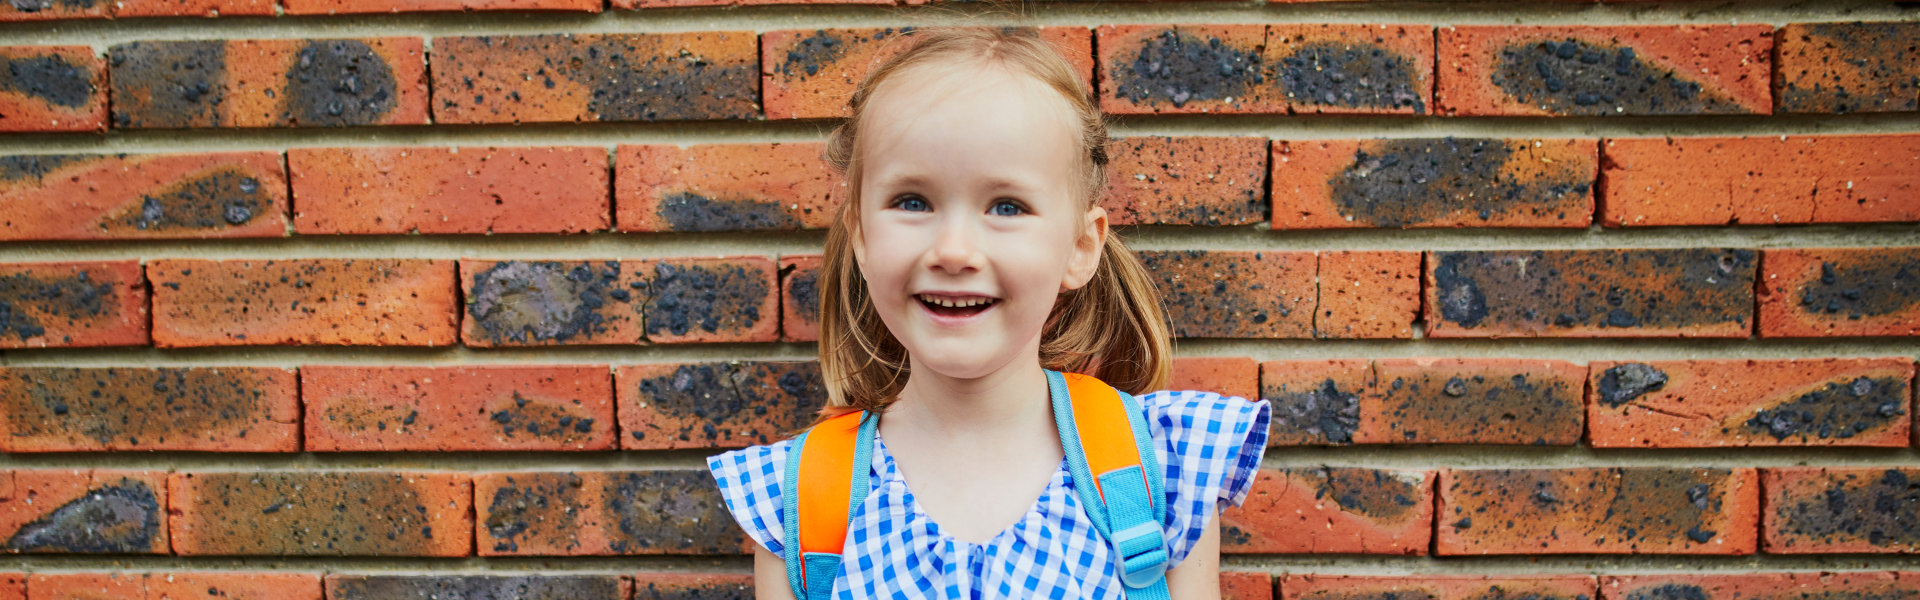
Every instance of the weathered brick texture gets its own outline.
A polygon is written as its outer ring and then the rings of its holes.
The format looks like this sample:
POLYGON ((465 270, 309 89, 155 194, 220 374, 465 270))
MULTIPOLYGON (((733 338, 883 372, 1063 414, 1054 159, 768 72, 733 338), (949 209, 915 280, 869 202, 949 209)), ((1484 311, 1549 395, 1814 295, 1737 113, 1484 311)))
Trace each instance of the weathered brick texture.
POLYGON ((367 125, 415 125, 427 123, 427 82, 424 41, 416 36, 362 39, 154 41, 134 42, 112 46, 108 61, 112 72, 113 126, 117 128, 302 127, 333 127, 367 125))
POLYGON ((1132 137, 1113 140, 1108 151, 1112 157, 1103 202, 1111 225, 1173 225, 1226 226, 1254 224, 1266 218, 1267 139, 1242 137, 1132 137))
POLYGON ((1773 100, 1768 86, 1774 31, 1769 25, 1637 25, 1633 26, 1477 26, 1443 27, 1438 30, 1439 76, 1434 94, 1441 114, 1467 116, 1522 115, 1597 116, 1771 113, 1773 100))
POLYGON ((29 598, 37 600, 163 600, 211 598, 238 600, 318 600, 322 597, 321 576, 312 573, 256 572, 166 572, 144 573, 116 572, 80 572, 35 574, 28 582, 29 598))
POLYGON ((1432 114, 1433 30, 1425 26, 1325 24, 1317 25, 1108 25, 1096 29, 1100 56, 1102 109, 1113 114, 1196 113, 1206 112, 1269 114, 1312 113, 1347 114, 1432 114))
POLYGON ((1837 553, 1920 553, 1920 484, 1920 469, 1909 466, 1880 467, 1791 467, 1763 469, 1762 473, 1766 496, 1765 501, 1763 550, 1776 554, 1837 553))
POLYGON ((1759 256, 1754 250, 1710 248, 1517 251, 1447 251, 1427 254, 1424 315, 1431 337, 1747 337, 1753 329, 1754 280, 1759 256))
POLYGON ((148 287, 137 261, 108 262, 32 263, 0 263, 0 316, 0 349, 24 348, 145 345, 149 340, 148 287))
POLYGON ((631 581, 624 576, 581 574, 471 575, 334 574, 325 577, 326 600, 435 600, 443 598, 511 598, 527 600, 626 600, 631 589, 631 581))
POLYGON ((172 259, 149 262, 146 275, 154 285, 154 342, 162 347, 265 345, 353 345, 440 346, 455 343, 456 302, 453 261, 417 259, 340 259, 232 260, 172 259))
POLYGON ((169 493, 165 472, 106 469, 61 470, 49 469, 0 470, 0 539, 5 539, 5 553, 102 554, 166 554, 169 550, 169 493))
POLYGON ((1222 553, 1355 554, 1427 555, 1432 532, 1434 472, 1346 467, 1262 469, 1243 506, 1222 511, 1221 516, 1222 553))
POLYGON ((310 365, 301 369, 301 393, 305 409, 305 448, 310 451, 614 450, 615 446, 613 393, 609 371, 605 365, 562 366, 364 367, 310 365))
MULTIPOLYGON (((815 119, 840 117, 847 114, 849 97, 872 68, 909 47, 912 27, 897 28, 862 28, 768 31, 760 39, 760 66, 766 118, 771 119, 815 119)), ((1038 27, 1035 33, 1054 47, 1079 73, 1090 90, 1093 85, 1092 33, 1084 27, 1038 27)))
POLYGON ((1715 225, 1751 225, 1868 222, 1908 222, 1920 220, 1920 178, 1912 167, 1920 158, 1920 135, 1852 135, 1848 136, 1783 136, 1716 138, 1711 137, 1610 139, 1604 144, 1606 196, 1600 220, 1607 226, 1715 225))
POLYGON ((615 370, 615 385, 620 407, 621 448, 626 449, 729 448, 768 443, 789 437, 812 423, 817 410, 825 404, 826 393, 817 362, 745 362, 631 365, 615 370))
POLYGON ((1404 576, 1287 574, 1279 580, 1284 600, 1358 600, 1362 598, 1401 597, 1429 598, 1435 600, 1463 600, 1485 598, 1556 598, 1565 599, 1594 598, 1595 577, 1579 575, 1522 575, 1500 576, 1456 575, 1410 575, 1404 576))
POLYGON ((1708 360, 1590 363, 1588 410, 1590 443, 1596 447, 1845 446, 1907 447, 1911 432, 1914 362, 1907 358, 1874 359, 1708 360))
POLYGON ((1776 100, 1782 113, 1903 112, 1920 110, 1920 26, 1917 22, 1832 22, 1828 23, 1792 23, 1779 30, 1776 100))
POLYGON ((214 452, 294 452, 300 450, 300 403, 293 369, 241 367, 128 368, 0 367, 0 407, 4 407, 4 419, 0 421, 0 452, 54 452, 144 450, 178 450, 214 452))
POLYGON ((1878 248, 1770 249, 1763 254, 1759 306, 1759 335, 1766 337, 1874 336, 1920 336, 1920 247, 1884 247, 1878 248))
POLYGON ((609 172, 606 152, 598 147, 472 148, 387 147, 290 149, 287 158, 297 210, 293 221, 299 234, 504 233, 576 233, 609 228, 609 172))
POLYGON ((746 256, 708 259, 677 259, 638 261, 461 261, 461 282, 466 303, 462 338, 471 346, 529 346, 546 345, 774 341, 779 335, 778 281, 773 260, 764 257, 746 256))
POLYGON ((1326 361, 1271 361, 1261 365, 1262 397, 1272 402, 1270 445, 1446 444, 1572 445, 1581 439, 1586 369, 1563 361, 1516 359, 1382 359, 1375 361, 1345 359, 1326 361))
POLYGON ((756 117, 755 37, 746 31, 657 34, 605 34, 447 37, 435 39, 433 110, 437 123, 509 123, 744 119, 756 117))
POLYGON ((1273 229, 1461 227, 1511 227, 1584 228, 1592 221, 1598 156, 1594 140, 1415 138, 1411 139, 1275 141, 1272 148, 1273 229))
POLYGON ((1442 555, 1502 554, 1753 554, 1755 550, 1760 509, 1760 481, 1753 468, 1616 467, 1612 468, 1446 469, 1440 472, 1435 550, 1442 555))
POLYGON ((176 473, 168 477, 170 528, 174 552, 184 555, 351 556, 466 556, 472 554, 473 506, 472 486, 467 474, 450 472, 272 471, 176 473))
POLYGON ((120 155, 81 154, 0 156, 0 241, 29 240, 89 240, 182 238, 285 237, 288 207, 287 178, 279 154, 268 152, 120 155))
POLYGON ((706 472, 689 470, 653 470, 645 471, 489 473, 475 477, 474 486, 478 550, 482 556, 516 555, 535 556, 726 554, 743 553, 750 543, 734 522, 706 472))
MULTIPOLYGON (((0 132, 100 131, 106 128, 106 65, 93 49, 83 46, 0 46, 0 132)), ((0 13, 0 22, 5 20, 4 13, 0 13)))
POLYGON ((623 145, 616 150, 617 176, 615 195, 618 208, 618 228, 622 231, 647 232, 661 231, 690 232, 818 229, 827 228, 844 193, 838 177, 833 176, 822 156, 822 143, 775 143, 771 144, 725 144, 684 147, 672 145, 623 145))
POLYGON ((1737 598, 1772 600, 1807 597, 1898 597, 1920 593, 1920 574, 1908 572, 1776 572, 1771 573, 1627 575, 1602 577, 1600 599, 1612 600, 1651 596, 1660 597, 1680 596, 1710 600, 1726 600, 1737 598))

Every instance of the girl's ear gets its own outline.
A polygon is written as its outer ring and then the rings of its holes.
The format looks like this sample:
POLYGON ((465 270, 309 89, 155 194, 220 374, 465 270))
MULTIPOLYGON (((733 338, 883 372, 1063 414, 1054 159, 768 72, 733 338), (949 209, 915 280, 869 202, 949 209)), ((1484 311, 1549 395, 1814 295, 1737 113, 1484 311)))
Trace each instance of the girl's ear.
POLYGON ((1084 225, 1076 238, 1069 259, 1068 268, 1062 283, 1062 291, 1077 289, 1084 286, 1093 278, 1099 267, 1109 233, 1107 214, 1103 206, 1096 204, 1088 210, 1083 220, 1084 225))

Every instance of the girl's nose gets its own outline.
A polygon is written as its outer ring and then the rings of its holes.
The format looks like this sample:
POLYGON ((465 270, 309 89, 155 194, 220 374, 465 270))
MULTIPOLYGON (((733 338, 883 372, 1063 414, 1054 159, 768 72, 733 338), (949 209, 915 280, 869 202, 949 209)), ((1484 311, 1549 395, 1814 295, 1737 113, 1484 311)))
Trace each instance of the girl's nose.
POLYGON ((957 273, 978 268, 980 259, 979 246, 975 237, 975 228, 959 219, 949 219, 940 227, 931 250, 932 268, 957 273))

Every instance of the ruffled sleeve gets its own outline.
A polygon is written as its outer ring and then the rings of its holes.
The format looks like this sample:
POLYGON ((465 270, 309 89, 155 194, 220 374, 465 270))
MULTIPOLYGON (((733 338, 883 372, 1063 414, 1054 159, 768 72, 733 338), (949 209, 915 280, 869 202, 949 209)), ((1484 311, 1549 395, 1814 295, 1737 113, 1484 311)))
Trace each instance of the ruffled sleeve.
POLYGON ((708 465, 730 513, 745 533, 773 554, 780 555, 783 549, 784 527, 782 520, 782 486, 791 439, 767 445, 754 446, 709 457, 708 465))
POLYGON ((1169 510, 1164 524, 1170 555, 1170 567, 1181 562, 1204 533, 1221 505, 1239 506, 1246 498, 1265 450, 1269 426, 1269 403, 1263 400, 1255 401, 1200 391, 1164 391, 1147 394, 1139 398, 1154 440, 1158 442, 1158 457, 1164 469, 1169 510))

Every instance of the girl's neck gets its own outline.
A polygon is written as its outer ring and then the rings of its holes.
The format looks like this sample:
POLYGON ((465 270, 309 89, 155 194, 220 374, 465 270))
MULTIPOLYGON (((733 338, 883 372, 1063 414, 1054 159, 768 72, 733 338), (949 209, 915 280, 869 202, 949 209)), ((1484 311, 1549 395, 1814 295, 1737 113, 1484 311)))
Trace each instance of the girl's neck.
POLYGON ((953 439, 989 439, 1008 436, 1029 436, 1038 427, 1053 428, 1045 373, 1036 360, 1030 363, 1013 364, 979 379, 954 379, 917 368, 903 387, 898 400, 888 411, 887 418, 919 435, 930 435, 953 439))

